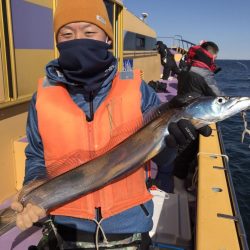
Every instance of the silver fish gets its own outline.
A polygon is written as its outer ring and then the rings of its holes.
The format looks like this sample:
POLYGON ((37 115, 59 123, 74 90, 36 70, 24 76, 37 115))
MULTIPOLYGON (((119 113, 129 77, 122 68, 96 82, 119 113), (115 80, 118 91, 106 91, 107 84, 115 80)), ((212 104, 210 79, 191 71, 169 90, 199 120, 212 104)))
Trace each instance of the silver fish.
MULTIPOLYGON (((102 155, 65 173, 38 185, 38 187, 32 187, 24 192, 19 196, 19 200, 24 206, 29 203, 37 204, 47 210, 56 207, 102 187, 127 175, 135 170, 144 163, 158 154, 165 146, 165 142, 164 137, 169 134, 168 129, 170 123, 179 121, 181 119, 189 119, 196 128, 200 128, 206 125, 223 120, 237 113, 250 108, 250 97, 200 97, 192 100, 181 108, 177 108, 165 103, 158 107, 150 116, 142 127, 132 135, 109 151, 102 155)), ((0 236, 15 226, 15 213, 10 207, 0 213, 0 236)))

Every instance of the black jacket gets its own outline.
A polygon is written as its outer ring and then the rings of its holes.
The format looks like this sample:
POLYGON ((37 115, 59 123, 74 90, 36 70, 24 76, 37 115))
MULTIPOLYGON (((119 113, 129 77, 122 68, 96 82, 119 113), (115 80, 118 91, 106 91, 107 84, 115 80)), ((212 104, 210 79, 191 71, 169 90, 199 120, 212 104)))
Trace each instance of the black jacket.
POLYGON ((180 95, 184 95, 191 92, 194 92, 203 96, 218 96, 214 92, 209 86, 203 77, 200 75, 191 71, 181 71, 181 72, 178 76, 178 85, 177 94, 180 95))
POLYGON ((174 57, 174 56, 170 51, 168 47, 164 44, 159 44, 159 46, 158 51, 161 57, 161 63, 164 67, 165 64, 168 64, 170 66, 175 66, 176 64, 174 57))

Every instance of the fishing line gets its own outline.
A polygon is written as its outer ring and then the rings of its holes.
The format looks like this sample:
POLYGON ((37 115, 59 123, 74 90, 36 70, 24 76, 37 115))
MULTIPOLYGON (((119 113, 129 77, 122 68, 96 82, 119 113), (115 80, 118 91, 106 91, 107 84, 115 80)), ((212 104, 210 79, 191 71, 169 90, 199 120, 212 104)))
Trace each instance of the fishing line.
MULTIPOLYGON (((242 111, 241 113, 244 125, 244 129, 242 133, 242 134, 241 142, 243 143, 246 132, 249 136, 250 134, 250 129, 248 129, 247 125, 248 127, 247 116, 246 111, 242 111)), ((249 147, 250 149, 250 144, 249 147)))
POLYGON ((236 62, 240 65, 243 66, 246 71, 248 71, 248 66, 245 64, 240 62, 236 62))

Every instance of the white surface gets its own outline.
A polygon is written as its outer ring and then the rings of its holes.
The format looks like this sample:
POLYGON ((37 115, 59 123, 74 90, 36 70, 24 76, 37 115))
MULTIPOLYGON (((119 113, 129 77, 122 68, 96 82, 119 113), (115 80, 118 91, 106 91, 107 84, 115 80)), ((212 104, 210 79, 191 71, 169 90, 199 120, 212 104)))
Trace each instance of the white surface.
POLYGON ((159 222, 160 215, 162 211, 163 207, 163 204, 166 199, 169 199, 169 195, 165 192, 159 189, 155 190, 150 190, 150 192, 153 196, 154 209, 153 218, 153 227, 151 231, 149 233, 150 237, 154 236, 156 232, 157 227, 159 222))

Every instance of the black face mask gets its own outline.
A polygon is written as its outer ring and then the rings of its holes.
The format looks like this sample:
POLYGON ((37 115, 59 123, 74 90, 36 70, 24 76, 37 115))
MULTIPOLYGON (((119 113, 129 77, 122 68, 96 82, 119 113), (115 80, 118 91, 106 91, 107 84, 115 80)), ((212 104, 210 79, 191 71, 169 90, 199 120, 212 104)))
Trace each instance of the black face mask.
POLYGON ((112 54, 108 50, 109 46, 110 45, 104 42, 91 39, 76 39, 57 44, 57 47, 60 53, 58 60, 60 66, 66 79, 72 83, 82 85, 85 91, 89 92, 98 90, 101 86, 104 80, 109 76, 113 69, 116 62, 116 60, 112 54))

